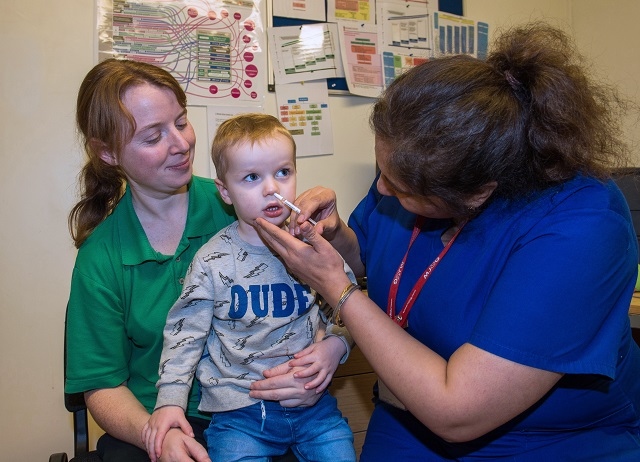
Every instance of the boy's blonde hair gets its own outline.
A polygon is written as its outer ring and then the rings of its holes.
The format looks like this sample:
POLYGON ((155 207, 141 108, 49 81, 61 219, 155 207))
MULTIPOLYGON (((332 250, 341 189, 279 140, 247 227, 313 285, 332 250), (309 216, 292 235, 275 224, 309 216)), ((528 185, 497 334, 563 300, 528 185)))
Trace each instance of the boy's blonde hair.
POLYGON ((282 124, 277 118, 271 115, 259 113, 248 113, 235 116, 222 123, 219 127, 214 138, 211 149, 211 157, 215 167, 218 178, 223 179, 228 169, 229 164, 227 154, 228 149, 242 142, 250 142, 252 145, 276 134, 281 134, 291 141, 294 157, 294 166, 296 159, 296 144, 291 134, 282 124))

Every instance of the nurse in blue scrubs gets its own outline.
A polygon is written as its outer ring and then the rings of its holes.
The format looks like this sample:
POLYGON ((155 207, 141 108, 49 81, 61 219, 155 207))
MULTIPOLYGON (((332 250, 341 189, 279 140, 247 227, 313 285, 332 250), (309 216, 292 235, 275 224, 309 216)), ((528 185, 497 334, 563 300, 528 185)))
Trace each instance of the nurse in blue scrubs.
MULTIPOLYGON (((547 460, 640 461, 640 350, 631 337, 628 310, 638 271, 638 243, 625 199, 610 178, 612 168, 625 165, 628 153, 618 131, 620 100, 611 88, 591 81, 566 34, 545 24, 531 24, 503 33, 484 62, 468 56, 441 57, 414 68, 395 80, 374 105, 371 117, 379 175, 346 224, 338 216, 334 191, 318 187, 304 193, 294 202, 301 208, 288 234, 260 220, 263 236, 285 261, 334 307, 334 322, 344 323, 380 378, 374 390, 376 403, 360 461, 547 460), (338 252, 358 275, 368 277, 368 295, 351 286, 338 252), (303 221, 310 216, 319 222, 315 227, 303 221), (291 235, 301 233, 306 243, 291 235)), ((270 397, 267 382, 255 385, 254 396, 270 397)))

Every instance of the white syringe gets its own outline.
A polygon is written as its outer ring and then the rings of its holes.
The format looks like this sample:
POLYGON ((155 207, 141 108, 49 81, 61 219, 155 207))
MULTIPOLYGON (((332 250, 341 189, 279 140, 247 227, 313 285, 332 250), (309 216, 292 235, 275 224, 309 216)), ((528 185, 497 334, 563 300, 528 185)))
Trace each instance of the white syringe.
MULTIPOLYGON (((298 214, 300 214, 301 210, 291 202, 286 199, 281 195, 278 193, 274 193, 274 196, 279 200, 286 206, 298 214)), ((307 221, 309 221, 314 227, 317 223, 316 221, 308 217, 307 221)))

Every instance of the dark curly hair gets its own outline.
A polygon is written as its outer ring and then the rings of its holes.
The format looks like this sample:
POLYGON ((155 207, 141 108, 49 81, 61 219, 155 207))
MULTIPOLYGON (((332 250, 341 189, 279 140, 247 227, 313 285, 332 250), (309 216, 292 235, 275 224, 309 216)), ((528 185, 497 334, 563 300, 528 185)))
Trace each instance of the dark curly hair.
POLYGON ((627 106, 614 88, 594 82, 587 73, 581 56, 565 33, 544 23, 533 23, 506 31, 498 37, 486 61, 463 55, 436 58, 414 68, 397 78, 386 90, 373 107, 370 124, 376 136, 390 149, 389 166, 396 178, 409 189, 425 196, 436 195, 446 202, 455 216, 467 218, 478 212, 468 209, 465 202, 489 182, 498 183, 492 197, 517 198, 565 181, 580 173, 606 179, 612 168, 626 166, 628 152, 621 135, 620 118, 627 106))

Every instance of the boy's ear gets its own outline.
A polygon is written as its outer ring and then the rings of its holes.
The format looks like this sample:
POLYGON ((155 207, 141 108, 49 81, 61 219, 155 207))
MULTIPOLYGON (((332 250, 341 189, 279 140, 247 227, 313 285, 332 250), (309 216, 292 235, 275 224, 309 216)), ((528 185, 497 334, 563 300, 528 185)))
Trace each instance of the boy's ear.
POLYGON ((89 142, 93 151, 98 152, 99 158, 109 165, 113 166, 117 166, 118 162, 117 158, 113 152, 108 149, 107 145, 103 142, 97 139, 93 139, 89 142))
POLYGON ((217 177, 214 181, 219 192, 224 202, 229 205, 233 205, 233 202, 229 194, 228 190, 224 184, 224 182, 218 178, 217 177))

